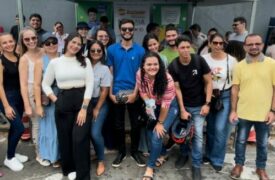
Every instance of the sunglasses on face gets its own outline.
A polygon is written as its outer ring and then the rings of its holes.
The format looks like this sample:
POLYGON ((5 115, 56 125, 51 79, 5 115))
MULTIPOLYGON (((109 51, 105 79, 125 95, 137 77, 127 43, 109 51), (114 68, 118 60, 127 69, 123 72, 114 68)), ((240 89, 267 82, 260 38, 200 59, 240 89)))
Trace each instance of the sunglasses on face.
POLYGON ((135 29, 133 28, 122 27, 121 30, 121 31, 126 32, 128 30, 130 32, 131 32, 135 29))
POLYGON ((58 42, 58 40, 56 39, 49 39, 51 40, 47 40, 44 44, 46 46, 50 46, 52 43, 52 45, 56 45, 58 42))
POLYGON ((213 41, 212 44, 214 45, 218 45, 222 46, 224 43, 224 42, 213 41))
POLYGON ((38 39, 36 38, 38 37, 35 36, 31 37, 24 38, 22 39, 26 42, 35 41, 38 39))
POLYGON ((100 54, 101 52, 102 54, 102 50, 100 49, 91 49, 90 51, 91 53, 95 53, 96 52, 100 54))

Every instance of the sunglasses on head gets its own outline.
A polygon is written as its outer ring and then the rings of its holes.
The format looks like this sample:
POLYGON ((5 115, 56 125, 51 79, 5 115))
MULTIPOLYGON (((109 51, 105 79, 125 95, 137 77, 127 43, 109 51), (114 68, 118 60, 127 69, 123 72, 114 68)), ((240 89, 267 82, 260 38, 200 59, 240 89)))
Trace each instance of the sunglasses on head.
POLYGON ((46 46, 50 46, 52 43, 52 45, 56 45, 58 42, 58 40, 56 39, 51 39, 47 40, 44 44, 46 46))
POLYGON ((102 50, 100 49, 91 49, 90 52, 93 53, 97 52, 98 53, 102 53, 102 50))
POLYGON ((135 29, 133 28, 122 27, 121 29, 124 33, 125 32, 128 30, 130 32, 131 32, 135 29))
POLYGON ((213 43, 212 41, 213 45, 221 45, 221 46, 225 43, 223 42, 213 41, 213 43))
POLYGON ((36 41, 37 40, 37 36, 32 36, 34 37, 30 37, 24 38, 22 39, 26 42, 30 42, 32 39, 32 41, 36 41))

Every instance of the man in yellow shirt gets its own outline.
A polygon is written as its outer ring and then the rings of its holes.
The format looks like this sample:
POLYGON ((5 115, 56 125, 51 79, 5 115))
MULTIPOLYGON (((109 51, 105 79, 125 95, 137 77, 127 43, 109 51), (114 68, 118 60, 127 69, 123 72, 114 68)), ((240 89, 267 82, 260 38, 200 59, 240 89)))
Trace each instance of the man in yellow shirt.
POLYGON ((267 158, 269 128, 275 117, 275 61, 270 58, 264 56, 262 52, 264 45, 260 36, 256 34, 251 34, 246 37, 244 44, 244 48, 246 52, 246 58, 236 65, 233 75, 231 103, 231 111, 229 119, 230 119, 231 123, 235 123, 239 120, 238 125, 237 138, 235 148, 235 166, 231 172, 231 178, 238 179, 241 175, 245 159, 246 141, 252 126, 254 126, 256 133, 257 154, 256 161, 256 173, 261 180, 267 180, 269 178, 265 170, 267 158))

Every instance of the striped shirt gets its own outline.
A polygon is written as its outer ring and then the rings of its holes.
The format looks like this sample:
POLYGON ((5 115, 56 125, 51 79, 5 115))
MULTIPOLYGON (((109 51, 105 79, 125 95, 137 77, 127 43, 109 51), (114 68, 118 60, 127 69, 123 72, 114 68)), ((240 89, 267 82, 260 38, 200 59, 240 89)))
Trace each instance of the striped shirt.
POLYGON ((161 107, 165 108, 169 108, 172 101, 175 97, 176 93, 174 82, 170 74, 168 73, 167 72, 167 77, 168 83, 165 91, 162 97, 161 98, 157 98, 157 96, 153 94, 154 80, 149 79, 145 74, 144 78, 145 84, 147 84, 148 87, 141 87, 141 76, 140 71, 139 69, 136 75, 136 81, 140 96, 147 96, 151 99, 155 99, 156 101, 156 105, 161 105, 161 107))

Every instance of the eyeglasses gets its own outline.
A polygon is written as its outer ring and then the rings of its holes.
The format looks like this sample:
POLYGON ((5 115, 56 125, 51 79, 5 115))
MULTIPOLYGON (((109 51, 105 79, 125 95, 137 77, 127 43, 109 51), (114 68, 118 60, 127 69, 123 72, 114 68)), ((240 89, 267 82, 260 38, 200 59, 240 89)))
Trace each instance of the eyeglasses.
POLYGON ((212 41, 213 46, 214 45, 218 45, 222 46, 224 43, 225 42, 212 41))
POLYGON ((258 47, 262 45, 262 43, 253 43, 249 44, 245 44, 245 46, 251 47, 256 46, 258 47))
POLYGON ((26 42, 35 41, 37 40, 37 37, 35 36, 31 37, 25 38, 22 39, 26 42))
POLYGON ((56 39, 50 39, 52 40, 48 40, 43 44, 46 46, 50 46, 52 43, 52 45, 56 45, 58 42, 58 40, 56 39))
POLYGON ((125 27, 121 27, 121 31, 126 32, 128 30, 130 32, 131 32, 135 29, 133 28, 125 27))
POLYGON ((95 53, 96 52, 100 54, 101 52, 102 54, 102 50, 100 49, 91 49, 90 51, 91 53, 95 53))

